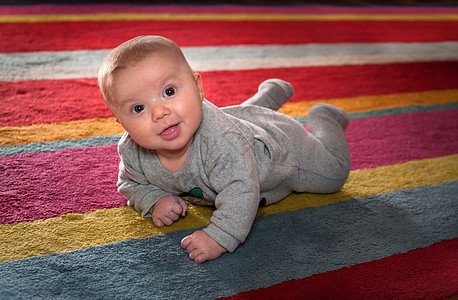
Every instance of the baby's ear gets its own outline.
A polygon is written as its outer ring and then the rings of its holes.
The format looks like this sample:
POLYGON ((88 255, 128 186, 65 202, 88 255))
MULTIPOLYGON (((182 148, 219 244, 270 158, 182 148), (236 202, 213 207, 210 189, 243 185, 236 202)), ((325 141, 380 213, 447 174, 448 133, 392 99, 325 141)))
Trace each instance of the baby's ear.
POLYGON ((194 73, 194 78, 197 86, 199 90, 200 95, 202 102, 204 99, 204 92, 203 88, 201 75, 198 73, 194 73))

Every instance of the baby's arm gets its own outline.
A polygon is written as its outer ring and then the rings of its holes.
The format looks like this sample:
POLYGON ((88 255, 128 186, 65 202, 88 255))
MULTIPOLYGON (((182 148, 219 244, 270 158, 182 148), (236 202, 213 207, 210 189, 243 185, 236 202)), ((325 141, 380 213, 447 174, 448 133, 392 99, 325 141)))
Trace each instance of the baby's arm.
POLYGON ((172 194, 152 183, 150 179, 146 178, 144 171, 144 165, 148 165, 149 167, 154 169, 154 165, 155 161, 150 154, 142 150, 127 133, 121 139, 118 146, 118 151, 121 159, 119 167, 119 175, 117 184, 119 192, 123 194, 128 201, 129 206, 134 206, 136 210, 141 212, 142 217, 149 217, 151 212, 151 208, 161 199, 172 194))
POLYGON ((194 260, 195 263, 202 263, 208 260, 212 260, 217 258, 227 251, 227 250, 210 237, 205 232, 201 230, 197 230, 192 234, 184 238, 181 242, 181 247, 186 250, 189 255, 190 259, 194 260))
POLYGON ((256 160, 254 154, 253 145, 237 132, 229 132, 218 138, 218 145, 209 148, 211 152, 207 153, 205 169, 211 189, 216 192, 215 205, 216 209, 213 213, 208 226, 202 230, 197 231, 183 239, 181 245, 196 263, 201 263, 205 261, 215 259, 225 252, 233 252, 239 244, 244 242, 251 229, 252 224, 256 216, 259 204, 260 191, 256 160))
POLYGON ((153 222, 155 226, 160 227, 167 225, 171 225, 178 220, 180 216, 185 216, 188 207, 185 201, 181 198, 177 196, 172 195, 168 195, 161 198, 150 210, 152 217, 153 222))

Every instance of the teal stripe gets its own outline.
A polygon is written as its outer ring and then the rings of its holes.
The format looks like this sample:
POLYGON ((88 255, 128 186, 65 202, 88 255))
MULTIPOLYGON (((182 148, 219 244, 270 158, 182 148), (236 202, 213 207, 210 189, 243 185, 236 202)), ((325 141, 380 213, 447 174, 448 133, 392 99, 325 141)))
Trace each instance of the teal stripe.
POLYGON ((64 140, 49 142, 44 142, 10 146, 0 147, 0 156, 38 152, 49 152, 64 149, 76 148, 85 147, 92 147, 117 144, 122 135, 114 135, 112 136, 104 136, 92 137, 80 139, 68 140, 64 140))
POLYGON ((193 231, 188 230, 140 239, 131 240, 75 251, 0 263, 0 299, 23 298, 46 299, 58 297, 66 299, 98 299, 102 298, 125 299, 211 299, 235 294, 239 292, 269 286, 288 280, 307 277, 316 274, 378 259, 458 237, 458 202, 456 198, 458 191, 458 180, 445 183, 359 198, 324 206, 277 214, 257 218, 247 241, 232 254, 225 254, 217 260, 198 265, 189 260, 185 252, 179 246, 181 239, 193 231))
MULTIPOLYGON (((0 147, 0 156, 29 153, 38 152, 47 152, 65 149, 84 147, 91 147, 115 144, 117 143, 121 136, 122 135, 116 135, 112 136, 102 136, 79 139, 48 142, 34 143, 29 144, 0 147)), ((359 112, 349 113, 349 118, 352 120, 377 117, 382 116, 397 115, 407 113, 454 109, 458 109, 458 102, 456 103, 452 103, 428 105, 422 105, 402 107, 396 107, 387 109, 359 112)), ((296 120, 303 124, 307 124, 308 117, 295 117, 296 120)))

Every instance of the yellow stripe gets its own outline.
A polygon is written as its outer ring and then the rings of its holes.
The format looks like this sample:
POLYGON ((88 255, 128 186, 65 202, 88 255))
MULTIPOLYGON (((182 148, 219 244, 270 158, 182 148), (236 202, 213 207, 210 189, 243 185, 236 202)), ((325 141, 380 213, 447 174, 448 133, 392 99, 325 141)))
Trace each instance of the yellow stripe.
POLYGON ((99 14, 85 14, 41 15, 20 15, 0 16, 0 23, 29 22, 60 22, 99 21, 124 21, 128 20, 141 21, 145 20, 164 21, 342 21, 433 21, 453 21, 458 20, 458 14, 421 14, 417 15, 407 14, 386 15, 360 14, 235 14, 182 14, 160 13, 101 13, 99 14))
MULTIPOLYGON (((115 122, 113 118, 105 119, 92 119, 68 122, 48 123, 17 127, 0 127, 0 146, 16 145, 41 142, 46 142, 70 139, 75 139, 98 136, 105 136, 122 134, 124 131, 120 125, 115 122)), ((401 107, 415 105, 440 104, 457 102, 458 96, 458 89, 452 89, 450 90, 443 90, 371 96, 333 99, 314 101, 308 101, 287 103, 278 111, 291 116, 306 116, 311 106, 319 102, 333 104, 344 109, 348 112, 353 112, 368 111, 388 108, 393 107, 401 107)))
MULTIPOLYGON (((70 214, 45 220, 7 224, 0 226, 0 234, 2 238, 0 242, 0 261, 6 261, 59 252, 64 252, 126 240, 173 232, 179 230, 196 228, 208 225, 213 209, 206 207, 190 205, 187 215, 171 226, 161 229, 154 227, 150 219, 144 219, 130 207, 99 210, 83 214, 70 214)), ((346 184, 338 193, 326 195, 310 194, 293 194, 278 203, 260 209, 257 216, 264 216, 281 212, 292 211, 308 207, 327 205, 357 197, 364 197, 376 194, 450 181, 458 180, 458 154, 449 156, 415 161, 368 169, 352 171, 346 184)))
POLYGON ((367 96, 348 98, 329 99, 323 100, 285 103, 278 111, 293 117, 297 117, 306 116, 312 105, 319 103, 328 103, 342 108, 347 112, 358 112, 385 109, 395 107, 404 107, 416 105, 441 104, 453 103, 458 101, 458 89, 453 89, 449 90, 443 90, 419 92, 403 93, 383 95, 367 96))

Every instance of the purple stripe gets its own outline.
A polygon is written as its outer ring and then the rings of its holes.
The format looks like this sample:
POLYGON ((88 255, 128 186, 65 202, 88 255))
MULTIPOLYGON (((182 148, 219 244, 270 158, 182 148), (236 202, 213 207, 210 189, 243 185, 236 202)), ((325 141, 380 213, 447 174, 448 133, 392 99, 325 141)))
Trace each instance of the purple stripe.
MULTIPOLYGON (((116 192, 117 168, 119 160, 116 150, 116 145, 60 150, 55 152, 23 154, 0 157, 0 187, 1 185, 0 198, 2 209, 0 213, 0 224, 49 218, 68 213, 82 213, 98 209, 118 207, 126 205, 126 200, 116 192)), ((450 155, 458 153, 458 110, 444 110, 353 120, 346 132, 352 155, 352 170, 399 163, 407 161, 450 155)))
POLYGON ((17 15, 40 14, 73 14, 108 13, 188 13, 224 13, 277 14, 384 14, 454 14, 458 13, 458 7, 450 7, 430 6, 426 7, 408 6, 373 6, 369 7, 347 6, 302 5, 279 6, 273 5, 269 6, 231 5, 114 5, 106 5, 102 4, 94 5, 63 5, 48 4, 44 5, 6 5, 0 6, 0 15, 17 15))

